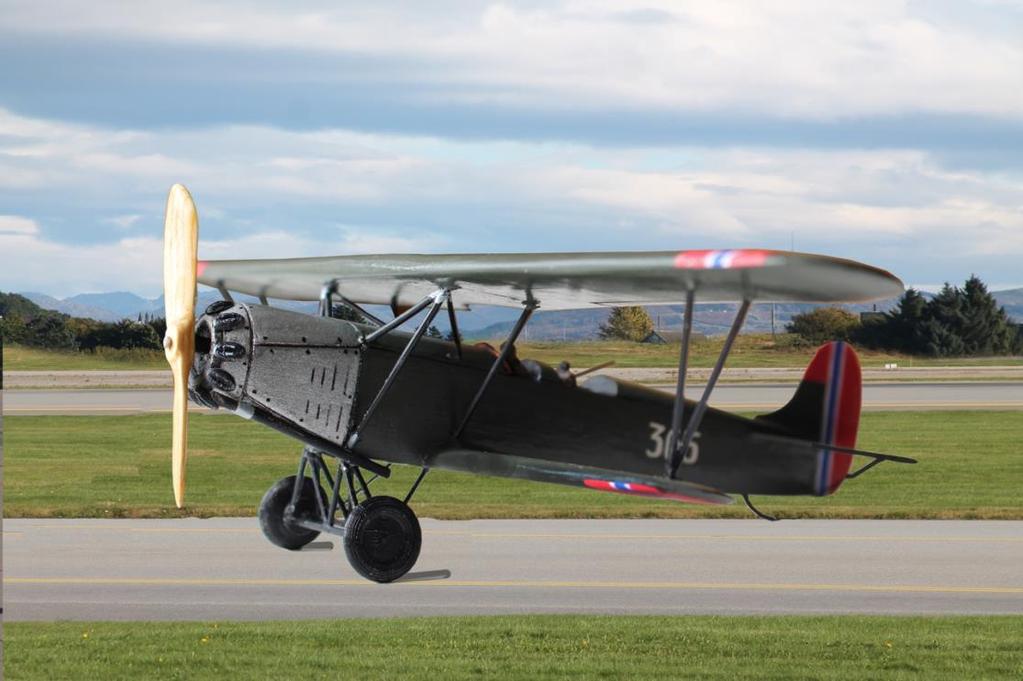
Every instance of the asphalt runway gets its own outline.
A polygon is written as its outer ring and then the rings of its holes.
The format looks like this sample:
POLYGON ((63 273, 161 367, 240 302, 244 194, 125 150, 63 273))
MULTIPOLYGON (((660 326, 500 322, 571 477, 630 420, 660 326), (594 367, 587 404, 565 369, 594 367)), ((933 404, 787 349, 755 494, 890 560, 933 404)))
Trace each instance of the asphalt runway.
MULTIPOLYGON (((909 409, 1023 409, 1023 382, 1001 382, 893 383, 865 384, 863 390, 864 408, 876 410, 909 409)), ((53 389, 41 390, 19 389, 5 391, 4 413, 10 415, 39 414, 110 414, 170 411, 172 393, 166 389, 152 390, 63 390, 53 389)), ((792 383, 757 383, 753 384, 723 384, 717 386, 711 400, 713 406, 734 410, 767 410, 780 407, 792 397, 796 386, 792 383)), ((694 385, 687 388, 688 397, 700 399, 702 386, 694 385)))
POLYGON ((347 564, 337 538, 314 542, 313 548, 293 553, 272 546, 262 537, 255 519, 83 520, 9 520, 4 523, 4 617, 9 620, 95 619, 136 620, 282 619, 514 613, 798 614, 803 613, 986 614, 1023 612, 1023 521, 783 521, 776 523, 752 520, 533 520, 423 521, 424 548, 417 566, 405 581, 383 586, 360 579, 347 564))

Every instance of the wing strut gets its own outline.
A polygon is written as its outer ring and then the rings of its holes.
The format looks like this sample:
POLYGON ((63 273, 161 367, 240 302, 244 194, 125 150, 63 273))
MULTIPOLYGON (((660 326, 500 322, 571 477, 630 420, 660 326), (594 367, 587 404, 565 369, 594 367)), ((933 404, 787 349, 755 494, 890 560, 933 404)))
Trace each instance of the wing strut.
MULTIPOLYGON (((747 317, 752 301, 747 297, 742 303, 706 385, 704 392, 688 421, 684 435, 680 443, 676 441, 674 449, 671 453, 671 463, 668 472, 668 478, 674 478, 683 456, 689 449, 708 407, 709 398, 723 369, 726 360, 737 336, 747 317)), ((684 408, 685 395, 680 393, 676 395, 675 412, 680 414, 684 408)), ((683 349, 684 357, 688 349, 683 349)), ((680 365, 680 374, 683 369, 680 365)))
POLYGON ((681 431, 685 402, 685 385, 687 373, 695 296, 695 290, 690 287, 687 291, 684 313, 680 355, 677 378, 676 397, 673 408, 671 428, 669 432, 669 446, 667 450, 672 455, 664 457, 667 477, 672 477, 676 466, 675 459, 675 454, 678 450, 678 435, 681 431))
POLYGON ((459 439, 482 398, 501 365, 505 362, 514 344, 529 318, 538 305, 531 297, 526 303, 523 310, 513 327, 507 339, 502 346, 499 354, 492 364, 483 382, 480 386, 459 426, 453 436, 455 440, 459 439))
POLYGON ((347 447, 350 451, 356 446, 361 432, 370 419, 384 396, 388 391, 417 344, 427 330, 440 309, 450 297, 450 291, 446 289, 439 289, 402 314, 363 338, 363 344, 367 345, 397 327, 430 305, 430 309, 402 351, 389 373, 347 441, 347 447))
POLYGON ((333 317, 333 297, 336 296, 341 303, 345 306, 356 312, 373 325, 380 327, 384 326, 385 322, 367 311, 362 307, 339 293, 339 280, 333 279, 324 285, 320 293, 319 312, 320 316, 329 317, 333 317))
POLYGON ((447 310, 452 338, 455 345, 458 362, 462 360, 462 347, 461 336, 457 321, 452 298, 449 296, 447 304, 447 310))

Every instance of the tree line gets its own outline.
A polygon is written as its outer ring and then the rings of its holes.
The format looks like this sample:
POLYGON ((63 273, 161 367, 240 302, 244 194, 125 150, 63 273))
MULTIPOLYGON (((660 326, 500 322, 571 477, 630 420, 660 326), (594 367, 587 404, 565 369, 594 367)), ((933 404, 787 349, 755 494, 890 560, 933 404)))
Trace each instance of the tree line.
POLYGON ((1017 354, 1023 352, 1023 335, 979 278, 972 275, 961 288, 946 283, 939 293, 929 300, 913 287, 904 293, 893 310, 863 319, 841 308, 827 307, 794 316, 786 329, 811 343, 820 343, 830 340, 847 340, 868 348, 935 357, 989 356, 1017 354))
POLYGON ((91 319, 74 317, 59 312, 43 309, 25 297, 17 294, 0 293, 0 337, 6 343, 54 349, 92 351, 100 347, 119 349, 159 349, 166 330, 165 319, 158 317, 140 314, 136 320, 125 319, 117 322, 104 322, 91 319))

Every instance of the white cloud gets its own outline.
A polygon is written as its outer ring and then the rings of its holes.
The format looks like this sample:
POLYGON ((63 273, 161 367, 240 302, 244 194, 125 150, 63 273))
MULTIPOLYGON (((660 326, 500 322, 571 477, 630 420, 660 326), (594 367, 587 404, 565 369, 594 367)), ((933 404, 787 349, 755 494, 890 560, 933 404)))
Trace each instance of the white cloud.
POLYGON ((4 24, 11 30, 37 34, 124 40, 287 51, 346 52, 366 58, 397 59, 404 64, 400 78, 428 85, 425 96, 452 100, 513 102, 539 108, 664 107, 694 111, 732 110, 782 115, 836 118, 918 111, 1023 116, 1023 46, 1014 30, 990 30, 1000 13, 1012 19, 1013 7, 962 4, 958 11, 942 14, 923 4, 885 0, 821 3, 816 0, 789 0, 771 3, 652 0, 585 2, 570 0, 531 7, 498 3, 301 4, 255 6, 247 2, 212 3, 188 0, 169 5, 98 0, 85 5, 69 0, 55 4, 24 0, 5 4, 4 24), (964 21, 962 14, 995 15, 994 21, 964 21))
MULTIPOLYGON (((657 149, 595 149, 572 145, 469 143, 333 130, 298 132, 251 125, 155 132, 116 131, 20 117, 0 109, 0 189, 37 208, 0 219, 0 288, 64 293, 125 288, 152 295, 159 289, 159 250, 164 192, 173 181, 184 181, 195 193, 203 226, 201 255, 207 259, 289 257, 343 253, 574 249, 751 246, 786 247, 792 234, 799 245, 870 261, 882 256, 912 269, 939 255, 961 257, 964 267, 982 274, 991 259, 1023 256, 1023 177, 995 171, 947 169, 927 152, 915 150, 824 150, 676 147, 657 149), (89 237, 103 244, 69 245, 53 215, 74 226, 85 204, 96 206, 98 224, 89 237), (490 232, 487 226, 499 219, 515 229, 490 232), (462 225, 453 231, 441 226, 450 221, 462 225), (134 239, 123 238, 128 225, 134 239)), ((991 275, 1008 281, 1014 273, 1001 270, 991 275)))
POLYGON ((126 230, 132 228, 143 216, 139 214, 127 214, 112 217, 105 220, 108 224, 111 224, 121 229, 126 230))
MULTIPOLYGON (((0 252, 3 256, 0 271, 0 290, 41 292, 63 297, 85 291, 102 292, 116 290, 129 290, 146 296, 157 296, 162 286, 162 238, 150 237, 127 238, 108 243, 87 245, 62 244, 41 237, 33 231, 7 231, 4 215, 0 220, 0 252)), ((361 229, 345 228, 337 230, 336 239, 307 239, 285 232, 257 232, 238 239, 201 240, 199 255, 200 259, 241 259, 267 257, 305 257, 324 254, 323 249, 328 246, 331 254, 355 254, 387 252, 414 252, 434 249, 442 240, 432 234, 416 239, 375 234, 361 229)))
POLYGON ((38 233, 38 226, 35 221, 24 217, 12 215, 0 215, 0 236, 12 236, 33 235, 38 233))

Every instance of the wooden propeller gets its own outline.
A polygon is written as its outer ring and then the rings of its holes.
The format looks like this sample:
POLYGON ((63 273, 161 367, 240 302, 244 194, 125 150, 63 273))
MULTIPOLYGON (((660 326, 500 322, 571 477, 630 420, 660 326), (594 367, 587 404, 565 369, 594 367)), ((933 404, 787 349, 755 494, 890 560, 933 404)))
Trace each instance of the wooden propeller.
POLYGON ((170 190, 166 206, 164 256, 164 293, 167 330, 164 340, 165 353, 173 375, 174 382, 172 440, 172 472, 175 501, 178 508, 182 508, 184 500, 187 451, 188 408, 188 377, 194 354, 194 338, 197 267, 198 220, 194 203, 187 189, 176 183, 170 190))

